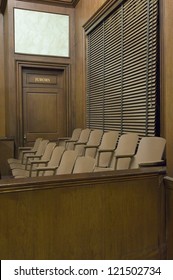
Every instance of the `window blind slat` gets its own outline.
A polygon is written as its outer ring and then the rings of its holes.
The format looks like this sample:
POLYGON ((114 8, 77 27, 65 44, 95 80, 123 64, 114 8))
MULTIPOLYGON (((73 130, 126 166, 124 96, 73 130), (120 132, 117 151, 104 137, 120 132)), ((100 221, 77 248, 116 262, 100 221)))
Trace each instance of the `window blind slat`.
POLYGON ((107 17, 88 34, 87 71, 87 125, 92 128, 101 128, 106 130, 113 129, 119 130, 123 133, 128 132, 137 132, 140 136, 147 135, 155 135, 157 129, 156 125, 157 113, 157 100, 159 96, 157 81, 158 69, 158 6, 159 0, 127 0, 107 17))

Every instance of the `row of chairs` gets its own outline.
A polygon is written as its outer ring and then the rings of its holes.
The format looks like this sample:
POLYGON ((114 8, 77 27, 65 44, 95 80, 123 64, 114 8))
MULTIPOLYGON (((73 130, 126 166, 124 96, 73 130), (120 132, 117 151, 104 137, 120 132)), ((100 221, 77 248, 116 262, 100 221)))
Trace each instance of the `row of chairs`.
POLYGON ((90 132, 88 132, 88 129, 83 130, 83 133, 88 135, 90 133, 89 141, 82 141, 82 137, 80 139, 79 135, 83 136, 80 129, 75 129, 73 133, 71 139, 65 140, 65 145, 66 149, 70 148, 78 150, 78 145, 80 145, 80 155, 83 155, 92 157, 96 157, 96 164, 95 171, 104 170, 101 168, 110 168, 110 170, 114 169, 118 169, 137 168, 140 166, 147 166, 163 164, 164 162, 162 158, 164 153, 166 142, 165 138, 159 137, 143 137, 140 141, 138 148, 139 136, 135 133, 129 133, 122 135, 117 131, 108 131, 104 133, 102 130, 96 129, 90 132), (73 142, 73 147, 67 146, 73 142))
MULTIPOLYGON (((9 162, 11 162, 12 172, 14 178, 25 178, 39 176, 45 176, 54 175, 67 174, 85 172, 81 170, 84 168, 89 172, 93 170, 95 161, 95 159, 88 157, 83 157, 79 156, 77 151, 73 150, 65 150, 65 146, 58 146, 54 143, 51 142, 46 145, 45 151, 40 159, 38 159, 38 155, 31 154, 27 153, 25 160, 25 164, 16 163, 12 163, 12 159, 9 159, 9 162), (85 162, 86 158, 89 160, 83 164, 83 158, 85 162), (92 163, 92 169, 91 166, 91 161, 92 163)), ((40 143, 40 147, 48 140, 44 140, 40 143)))
POLYGON ((145 137, 141 139, 136 153, 138 141, 138 135, 134 133, 129 133, 121 135, 116 131, 112 131, 104 132, 98 129, 94 130, 86 129, 83 130, 79 129, 74 129, 71 139, 59 139, 58 144, 39 138, 35 141, 33 148, 20 148, 20 154, 19 159, 9 159, 8 162, 12 171, 12 173, 15 178, 59 174, 66 174, 75 173, 96 171, 115 170, 131 168, 137 168, 142 165, 149 165, 162 164, 163 162, 162 158, 166 142, 165 138, 157 137, 145 137))

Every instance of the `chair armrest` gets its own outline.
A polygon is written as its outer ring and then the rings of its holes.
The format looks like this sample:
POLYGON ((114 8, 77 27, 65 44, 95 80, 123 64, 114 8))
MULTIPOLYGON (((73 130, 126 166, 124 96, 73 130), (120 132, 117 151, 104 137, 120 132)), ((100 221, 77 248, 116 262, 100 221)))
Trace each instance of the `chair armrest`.
POLYGON ((42 155, 35 155, 31 156, 33 155, 29 155, 25 157, 28 159, 33 158, 38 158, 38 159, 42 157, 42 155))
POLYGON ((76 142, 78 140, 72 140, 68 139, 70 140, 65 140, 66 143, 72 142, 76 142))
POLYGON ((34 147, 18 147, 18 150, 22 151, 26 150, 30 150, 34 147))
POLYGON ((157 166, 161 166, 165 165, 165 161, 163 160, 157 160, 159 161, 155 161, 143 162, 139 163, 139 167, 148 167, 157 166))
POLYGON ((41 155, 39 156, 34 155, 32 156, 29 155, 27 156, 26 157, 25 169, 27 169, 27 166, 31 164, 31 161, 28 161, 31 159, 38 158, 38 159, 42 157, 41 155))
POLYGON ((26 151, 21 151, 23 155, 26 154, 35 154, 37 152, 35 151, 28 150, 26 151))
POLYGON ((57 139, 61 141, 70 139, 70 137, 62 137, 57 139))
POLYGON ((87 143, 85 142, 81 142, 77 143, 74 143, 74 145, 85 145, 87 143))
POLYGON ((37 173, 37 177, 39 175, 39 171, 54 171, 53 175, 54 173, 55 175, 56 169, 59 167, 57 166, 50 167, 44 166, 46 167, 37 167, 36 169, 37 173))
MULTIPOLYGON (((33 151, 27 150, 28 151, 24 150, 26 151, 21 151, 22 155, 22 164, 24 164, 24 162, 25 154, 29 154, 32 155, 33 153, 33 156, 36 152, 37 151, 33 151)), ((27 156, 26 155, 26 157, 27 157, 27 156)))
POLYGON ((30 161, 31 165, 36 164, 46 164, 50 161, 46 160, 32 160, 34 161, 30 161))
POLYGON ((110 166, 114 153, 115 149, 100 149, 96 152, 98 152, 97 162, 96 163, 96 167, 99 167, 99 163, 101 154, 102 153, 108 152, 111 153, 111 156, 109 160, 108 167, 110 166))
POLYGON ((100 145, 88 145, 84 146, 84 149, 91 148, 96 148, 100 145))
POLYGON ((117 159, 122 158, 130 158, 134 157, 135 154, 134 153, 132 154, 125 154, 119 155, 121 154, 117 155, 119 154, 116 155, 115 153, 115 156, 117 159))
POLYGON ((57 169, 58 167, 59 166, 50 167, 44 166, 46 167, 37 167, 36 170, 39 171, 51 171, 52 169, 52 171, 57 169))
POLYGON ((131 161, 135 154, 134 153, 132 154, 121 154, 123 155, 119 154, 115 154, 115 162, 114 169, 116 170, 117 169, 118 161, 119 159, 123 159, 128 158, 126 159, 130 158, 130 160, 128 168, 130 167, 130 165, 131 161))
POLYGON ((110 152, 114 152, 116 150, 114 149, 100 149, 99 151, 98 149, 98 153, 110 152))

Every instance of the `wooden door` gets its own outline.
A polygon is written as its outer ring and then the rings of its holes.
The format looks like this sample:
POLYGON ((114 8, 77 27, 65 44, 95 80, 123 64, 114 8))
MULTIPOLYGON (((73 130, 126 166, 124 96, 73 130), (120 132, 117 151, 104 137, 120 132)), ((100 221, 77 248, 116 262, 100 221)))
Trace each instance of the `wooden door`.
POLYGON ((55 140, 67 134, 67 99, 65 85, 65 75, 63 70, 57 70, 25 69, 23 72, 23 92, 22 101, 23 121, 23 134, 24 144, 27 145, 34 141, 37 137, 41 137, 52 140, 55 140))

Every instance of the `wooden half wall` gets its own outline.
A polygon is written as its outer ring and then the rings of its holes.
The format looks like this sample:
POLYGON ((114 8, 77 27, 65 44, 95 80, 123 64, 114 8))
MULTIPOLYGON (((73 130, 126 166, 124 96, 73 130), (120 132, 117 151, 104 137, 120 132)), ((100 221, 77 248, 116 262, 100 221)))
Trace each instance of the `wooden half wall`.
POLYGON ((10 259, 72 259, 94 259, 164 259, 166 250, 165 235, 165 199, 163 181, 164 170, 161 167, 156 169, 155 168, 140 170, 97 173, 83 174, 76 174, 65 176, 43 177, 26 179, 20 179, 0 180, 0 258, 5 260, 10 259))

